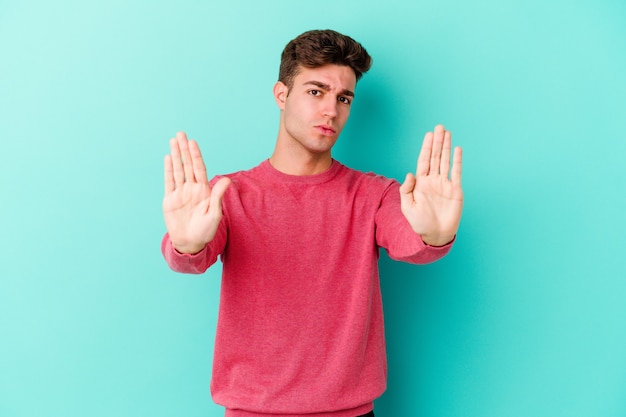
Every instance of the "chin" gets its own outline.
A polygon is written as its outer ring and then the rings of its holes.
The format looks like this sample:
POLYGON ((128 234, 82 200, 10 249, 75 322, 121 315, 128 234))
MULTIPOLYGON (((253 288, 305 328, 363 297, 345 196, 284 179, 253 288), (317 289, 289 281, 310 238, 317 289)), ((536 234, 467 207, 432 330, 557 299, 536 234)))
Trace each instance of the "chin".
POLYGON ((315 146, 307 147, 307 150, 312 153, 321 154, 325 153, 330 152, 333 147, 336 141, 332 141, 332 143, 328 143, 319 145, 320 146, 315 146))

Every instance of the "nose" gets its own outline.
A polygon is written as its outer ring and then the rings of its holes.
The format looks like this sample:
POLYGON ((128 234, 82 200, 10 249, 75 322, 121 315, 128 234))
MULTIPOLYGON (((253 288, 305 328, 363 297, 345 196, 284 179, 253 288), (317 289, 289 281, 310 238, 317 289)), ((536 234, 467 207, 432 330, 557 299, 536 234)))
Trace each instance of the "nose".
POLYGON ((338 104, 337 100, 329 95, 329 97, 325 100, 324 101, 322 111, 323 116, 327 118, 333 118, 337 116, 337 104, 338 104))

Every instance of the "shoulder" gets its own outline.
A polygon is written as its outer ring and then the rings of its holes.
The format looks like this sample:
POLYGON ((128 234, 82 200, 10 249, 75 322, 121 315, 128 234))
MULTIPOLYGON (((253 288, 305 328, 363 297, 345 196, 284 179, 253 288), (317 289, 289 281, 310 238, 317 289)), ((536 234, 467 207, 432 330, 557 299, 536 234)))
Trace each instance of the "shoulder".
POLYGON ((230 173, 217 175, 211 179, 210 184, 212 186, 220 179, 225 177, 230 179, 234 185, 245 184, 251 182, 259 181, 263 178, 261 166, 264 164, 262 163, 254 167, 246 170, 235 171, 230 173))
POLYGON ((374 187, 377 189, 386 189, 398 184, 398 181, 373 172, 367 172, 358 170, 342 165, 341 166, 340 178, 347 182, 356 185, 370 187, 374 187))

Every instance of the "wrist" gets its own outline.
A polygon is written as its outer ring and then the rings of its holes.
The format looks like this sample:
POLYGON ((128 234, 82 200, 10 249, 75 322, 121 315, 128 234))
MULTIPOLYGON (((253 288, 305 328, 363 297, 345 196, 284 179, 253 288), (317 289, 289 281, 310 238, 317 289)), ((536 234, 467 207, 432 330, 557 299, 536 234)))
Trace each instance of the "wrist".
POLYGON ((436 237, 421 235, 422 240, 426 245, 436 247, 441 247, 445 246, 449 244, 455 239, 456 235, 448 236, 438 236, 436 237))
POLYGON ((202 251, 206 245, 206 244, 200 245, 202 246, 196 245, 179 245, 172 242, 172 246, 175 251, 181 254, 186 254, 193 255, 198 253, 202 251))

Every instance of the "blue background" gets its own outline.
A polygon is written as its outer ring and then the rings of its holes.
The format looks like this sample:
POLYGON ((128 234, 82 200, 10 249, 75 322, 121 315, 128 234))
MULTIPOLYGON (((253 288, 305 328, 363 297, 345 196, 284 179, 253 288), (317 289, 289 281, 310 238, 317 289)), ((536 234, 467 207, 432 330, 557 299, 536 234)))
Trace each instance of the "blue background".
POLYGON ((0 170, 0 416, 220 416, 224 410, 212 403, 208 391, 219 289, 220 266, 197 278, 169 272, 158 249, 164 229, 161 212, 163 156, 168 152, 168 139, 181 129, 200 142, 211 175, 252 167, 272 153, 279 117, 270 91, 277 77, 280 52, 289 39, 310 28, 332 28, 356 38, 374 56, 374 66, 359 84, 351 118, 333 155, 348 166, 400 179, 413 168, 424 132, 443 122, 464 149, 465 210, 458 241, 449 256, 431 266, 409 266, 381 258, 389 363, 389 391, 375 404, 379 416, 487 417, 506 416, 626 416, 626 272, 621 251, 625 248, 626 54, 626 4, 622 0, 340 1, 195 2, 191 1, 6 1, 0 2, 0 126, 2 138, 0 170))

